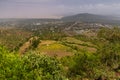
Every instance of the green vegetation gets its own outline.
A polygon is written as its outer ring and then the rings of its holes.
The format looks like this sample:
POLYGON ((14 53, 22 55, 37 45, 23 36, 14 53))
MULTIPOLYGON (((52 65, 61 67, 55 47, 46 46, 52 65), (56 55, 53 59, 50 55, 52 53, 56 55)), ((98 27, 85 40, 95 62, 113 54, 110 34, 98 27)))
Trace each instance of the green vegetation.
MULTIPOLYGON (((119 80, 120 78, 120 29, 118 28, 103 28, 96 32, 96 36, 87 38, 89 37, 85 35, 68 35, 64 33, 59 31, 58 29, 50 31, 49 32, 49 28, 41 34, 37 32, 39 32, 40 31, 33 32, 34 34, 35 35, 30 37, 31 33, 27 32, 25 32, 24 36, 20 36, 20 38, 18 38, 13 32, 12 35, 14 34, 13 39, 17 41, 13 42, 11 38, 10 40, 7 36, 7 34, 4 36, 0 35, 2 37, 4 37, 0 39, 4 41, 6 36, 8 40, 12 41, 14 44, 18 45, 19 41, 20 40, 24 38, 25 39, 21 42, 22 46, 18 47, 18 51, 17 49, 12 49, 15 51, 12 51, 5 45, 7 48, 0 46, 0 80, 119 80), (19 54, 19 48, 24 51, 24 54, 20 55, 19 54), (24 42, 25 40, 26 39, 29 41, 24 42), (28 37, 27 33, 28 34, 30 35, 28 37)), ((8 33, 10 32, 5 32, 8 33)), ((8 42, 9 45, 9 41, 8 42)))
POLYGON ((13 51, 14 50, 18 50, 20 46, 30 38, 32 34, 33 33, 22 29, 20 29, 11 27, 13 28, 9 27, 11 28, 7 27, 9 28, 4 27, 6 28, 2 27, 4 28, 0 28, 0 44, 6 46, 9 50, 13 51))
POLYGON ((22 57, 18 56, 17 54, 11 53, 4 48, 2 47, 0 47, 0 80, 7 80, 5 79, 10 80, 64 80, 66 79, 62 73, 61 74, 62 70, 62 66, 60 62, 55 58, 50 57, 43 55, 32 52, 30 52, 22 57))
POLYGON ((72 51, 71 53, 72 48, 66 46, 57 41, 51 40, 43 40, 45 41, 41 41, 41 42, 38 47, 37 49, 36 47, 36 51, 38 51, 42 53, 46 54, 50 56, 56 56, 61 57, 69 55, 72 55, 72 51))

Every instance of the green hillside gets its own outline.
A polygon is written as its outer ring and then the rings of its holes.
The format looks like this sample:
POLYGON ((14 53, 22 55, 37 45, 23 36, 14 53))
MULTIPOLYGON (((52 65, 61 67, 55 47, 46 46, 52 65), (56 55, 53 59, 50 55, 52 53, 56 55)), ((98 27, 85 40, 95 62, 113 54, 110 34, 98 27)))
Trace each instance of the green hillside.
MULTIPOLYGON (((12 51, 1 45, 0 48, 0 80, 105 80, 103 79, 110 80, 119 80, 120 78, 120 29, 118 28, 103 28, 98 30, 96 33, 96 36, 92 37, 85 35, 62 36, 58 35, 62 38, 51 36, 53 33, 51 35, 51 33, 43 35, 34 36, 34 34, 32 34, 29 39, 27 39, 25 43, 24 40, 22 44, 19 48, 12 51), (19 49, 26 50, 21 54, 19 53, 19 49), (48 34, 52 38, 45 38, 48 34), (43 36, 45 37, 44 38, 40 38, 43 36)), ((17 41, 12 41, 13 43, 17 45, 16 42, 19 43, 20 38, 27 38, 30 36, 28 36, 28 32, 24 32, 24 36, 28 37, 25 37, 22 36, 23 32, 22 32, 19 40, 19 37, 17 38, 18 34, 14 34, 15 32, 17 33, 18 32, 19 34, 19 30, 14 30, 16 31, 11 34, 16 36, 12 37, 17 41)), ((11 39, 8 36, 12 35, 8 32, 6 32, 5 36, 2 36, 2 33, 1 35, 5 41, 7 36, 7 40, 11 39)))

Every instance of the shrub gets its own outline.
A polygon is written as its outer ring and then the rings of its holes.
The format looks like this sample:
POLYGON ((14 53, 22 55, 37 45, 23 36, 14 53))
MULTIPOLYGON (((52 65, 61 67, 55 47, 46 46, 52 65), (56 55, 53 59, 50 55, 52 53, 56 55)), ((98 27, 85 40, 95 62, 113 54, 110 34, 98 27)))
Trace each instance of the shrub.
POLYGON ((62 74, 62 66, 59 61, 55 58, 53 58, 43 55, 31 52, 30 54, 30 52, 22 57, 18 56, 17 54, 11 53, 4 48, 2 47, 0 47, 0 80, 64 80, 65 78, 62 74))

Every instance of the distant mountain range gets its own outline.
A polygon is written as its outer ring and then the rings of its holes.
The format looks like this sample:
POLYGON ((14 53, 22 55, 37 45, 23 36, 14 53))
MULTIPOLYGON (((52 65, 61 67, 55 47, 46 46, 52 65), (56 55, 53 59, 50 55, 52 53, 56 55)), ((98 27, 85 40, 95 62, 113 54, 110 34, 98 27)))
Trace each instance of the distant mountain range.
POLYGON ((120 24, 120 18, 118 17, 109 16, 101 15, 92 14, 86 13, 82 13, 80 14, 69 16, 68 16, 61 18, 62 21, 71 22, 75 21, 88 22, 92 22, 105 23, 118 24, 120 24))
POLYGON ((49 19, 43 19, 45 18, 41 19, 36 18, 38 19, 35 18, 27 19, 26 18, 22 19, 23 18, 19 19, 20 18, 16 19, 18 18, 3 19, 0 19, 0 22, 15 22, 24 23, 39 22, 51 22, 56 21, 71 22, 77 22, 75 21, 82 22, 97 23, 113 24, 117 24, 120 25, 120 17, 109 16, 101 15, 92 14, 86 13, 82 13, 80 14, 69 16, 62 17, 61 19, 51 19, 47 18, 49 19))

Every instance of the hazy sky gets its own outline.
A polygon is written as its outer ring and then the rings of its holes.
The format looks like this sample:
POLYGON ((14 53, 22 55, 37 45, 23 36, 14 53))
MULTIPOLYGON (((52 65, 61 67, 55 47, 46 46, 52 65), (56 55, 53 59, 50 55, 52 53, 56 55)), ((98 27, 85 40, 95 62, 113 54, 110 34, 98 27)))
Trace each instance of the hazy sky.
POLYGON ((0 18, 57 18, 68 15, 82 13, 92 13, 97 14, 114 15, 120 15, 120 0, 0 0, 0 18))

